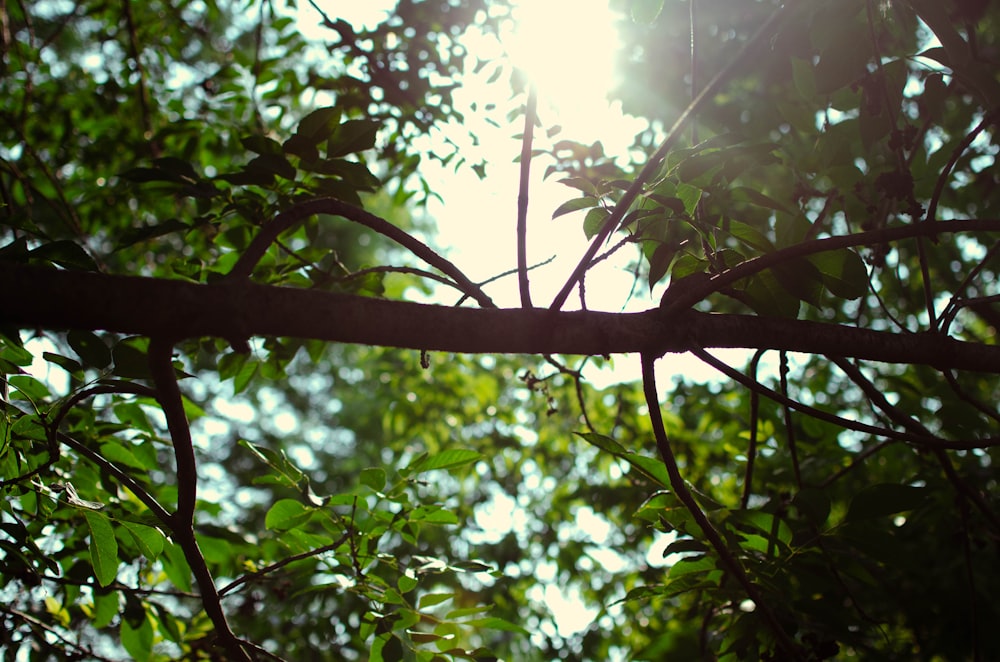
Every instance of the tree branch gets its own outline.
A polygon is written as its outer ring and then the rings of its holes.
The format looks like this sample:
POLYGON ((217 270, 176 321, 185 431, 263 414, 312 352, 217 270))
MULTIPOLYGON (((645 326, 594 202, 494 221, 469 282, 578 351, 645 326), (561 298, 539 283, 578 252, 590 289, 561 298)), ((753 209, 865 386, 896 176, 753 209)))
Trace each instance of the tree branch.
POLYGON ((459 288, 485 307, 496 307, 491 299, 456 266, 416 238, 385 220, 362 209, 333 198, 317 198, 293 205, 263 226, 237 261, 227 276, 228 281, 248 278, 254 267, 281 233, 310 216, 321 214, 340 216, 369 228, 393 240, 427 263, 453 279, 459 288))
POLYGON ((681 474, 663 423, 655 380, 654 357, 644 354, 642 360, 643 388, 658 451, 665 465, 673 492, 688 510, 704 537, 714 549, 726 571, 734 577, 760 612, 775 638, 779 648, 791 659, 801 659, 801 652, 788 635, 768 602, 748 575, 743 565, 726 544, 690 491, 681 474))
POLYGON ((221 598, 197 541, 194 530, 194 518, 197 495, 197 469, 190 429, 183 407, 182 395, 177 385, 172 362, 173 341, 166 336, 156 335, 151 340, 148 352, 149 365, 157 391, 157 397, 166 418, 174 449, 178 495, 177 509, 170 519, 170 527, 174 540, 181 548, 199 587, 202 605, 207 615, 212 622, 221 647, 225 649, 233 660, 251 660, 240 641, 231 630, 221 604, 221 598))
POLYGON ((688 308, 713 293, 740 280, 793 259, 821 253, 859 246, 875 245, 910 238, 935 237, 941 234, 964 232, 1000 232, 1000 219, 969 219, 964 220, 925 222, 903 226, 868 231, 807 241, 774 251, 745 261, 731 268, 681 292, 675 296, 669 297, 670 289, 664 294, 664 301, 669 300, 669 310, 677 310, 688 308))
POLYGON ((244 281, 205 285, 182 281, 118 276, 0 263, 0 279, 16 299, 0 311, 0 324, 30 328, 105 330, 153 337, 166 335, 179 339, 208 336, 225 338, 250 335, 306 338, 358 344, 469 353, 571 354, 598 355, 643 352, 658 356, 668 352, 686 352, 696 347, 778 349, 903 364, 924 364, 939 368, 1000 374, 1000 346, 964 342, 933 333, 898 334, 843 325, 788 319, 656 309, 634 314, 536 309, 478 309, 428 305, 309 290, 259 285, 244 281))

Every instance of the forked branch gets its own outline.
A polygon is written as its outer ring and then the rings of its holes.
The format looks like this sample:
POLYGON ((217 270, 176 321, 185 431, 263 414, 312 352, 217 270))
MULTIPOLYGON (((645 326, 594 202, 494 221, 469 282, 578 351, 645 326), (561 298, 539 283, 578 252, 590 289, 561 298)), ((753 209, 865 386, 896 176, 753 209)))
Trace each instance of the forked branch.
POLYGON ((454 264, 411 235, 383 219, 367 211, 333 198, 316 198, 295 204, 264 225, 227 275, 228 280, 246 279, 274 241, 285 231, 310 216, 323 214, 342 217, 367 227, 387 237, 407 249, 416 256, 454 280, 457 286, 484 307, 495 308, 493 301, 454 264))

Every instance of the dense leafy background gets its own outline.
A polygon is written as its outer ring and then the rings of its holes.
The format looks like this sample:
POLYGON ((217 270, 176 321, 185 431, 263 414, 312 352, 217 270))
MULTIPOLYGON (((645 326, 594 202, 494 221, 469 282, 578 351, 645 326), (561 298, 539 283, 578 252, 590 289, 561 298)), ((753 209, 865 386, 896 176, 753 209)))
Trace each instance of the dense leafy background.
MULTIPOLYGON (((648 408, 638 383, 595 390, 580 380, 581 359, 434 355, 268 337, 254 340, 248 355, 221 338, 181 343, 174 354, 199 462, 198 544, 236 635, 283 659, 785 659, 769 610, 802 659, 997 659, 998 519, 996 456, 998 383, 995 376, 770 352, 736 367, 772 391, 725 380, 706 384, 678 378, 663 391, 665 424, 685 480, 764 600, 756 609, 674 489, 656 453, 648 408), (594 616, 584 629, 561 627, 548 606, 559 591, 594 616), (776 392, 841 419, 785 407, 776 392)), ((486 172, 460 150, 452 132, 467 115, 496 111, 457 107, 452 94, 466 72, 496 67, 500 99, 525 90, 504 62, 480 63, 459 38, 471 26, 490 35, 508 11, 502 2, 403 1, 371 30, 348 24, 330 7, 320 43, 306 42, 290 17, 294 2, 4 3, 0 87, 0 260, 210 283, 228 272, 263 224, 301 199, 324 194, 359 204, 408 231, 431 233, 410 216, 436 189, 420 175, 421 158, 486 172), (410 147, 422 135, 439 147, 430 155, 410 147)), ((779 9, 775 2, 651 2, 621 2, 623 109, 648 121, 635 146, 649 156, 696 91, 721 70, 725 79, 631 207, 615 238, 633 254, 638 289, 724 269, 807 239, 944 219, 997 217, 996 130, 1000 14, 986 2, 807 0, 789 3, 775 31, 752 43, 752 34, 779 9), (691 16, 699 56, 690 62, 691 16)), ((219 659, 214 630, 175 532, 137 493, 172 509, 178 494, 170 436, 150 383, 146 338, 4 327, 0 363, 9 385, 0 423, 2 641, 9 659, 219 659), (28 375, 31 347, 50 368, 49 378, 28 375)), ((818 320, 909 334, 926 330, 993 345, 997 326, 995 242, 987 233, 870 246, 791 261, 705 297, 699 309, 818 320)), ((284 233, 253 271, 256 281, 399 299, 433 290, 413 257, 358 224, 320 216, 284 233)), ((562 207, 592 237, 643 165, 558 137, 536 146, 576 195, 562 207)), ((18 306, 18 292, 5 292, 4 306, 18 306)))

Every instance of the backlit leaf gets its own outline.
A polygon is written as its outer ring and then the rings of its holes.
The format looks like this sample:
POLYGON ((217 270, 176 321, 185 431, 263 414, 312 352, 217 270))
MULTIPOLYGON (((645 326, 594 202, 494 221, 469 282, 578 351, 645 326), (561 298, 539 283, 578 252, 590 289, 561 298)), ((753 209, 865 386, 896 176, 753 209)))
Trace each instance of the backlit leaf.
POLYGON ((89 545, 91 561, 96 579, 101 586, 108 586, 116 579, 118 568, 118 545, 114 535, 114 530, 110 518, 102 513, 91 510, 83 510, 90 532, 90 540, 89 545))

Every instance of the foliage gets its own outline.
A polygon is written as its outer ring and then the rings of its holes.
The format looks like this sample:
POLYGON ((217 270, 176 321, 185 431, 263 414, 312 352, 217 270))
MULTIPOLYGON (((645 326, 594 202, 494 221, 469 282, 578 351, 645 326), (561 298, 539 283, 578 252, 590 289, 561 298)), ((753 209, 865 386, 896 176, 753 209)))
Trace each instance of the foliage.
MULTIPOLYGON (((521 357, 411 350, 292 337, 252 337, 238 319, 211 337, 145 337, 108 329, 103 308, 72 309, 72 330, 18 317, 33 293, 8 290, 0 320, 0 368, 4 376, 0 441, 2 646, 12 659, 784 659, 995 659, 1000 528, 993 461, 997 454, 996 172, 1000 14, 992 5, 964 0, 751 2, 620 0, 624 109, 648 121, 629 159, 570 139, 521 143, 574 193, 552 216, 579 224, 592 246, 554 306, 556 310, 609 253, 632 250, 637 286, 666 294, 648 319, 665 336, 699 310, 730 329, 723 345, 758 350, 736 369, 721 362, 693 331, 682 346, 724 378, 706 383, 678 376, 664 396, 647 349, 642 383, 593 388, 583 374, 611 357, 521 357), (980 370, 960 370, 943 348, 944 337, 982 353, 980 370), (573 630, 550 611, 566 595, 593 620, 573 630), (771 338, 743 334, 758 317, 789 333, 771 338), (833 329, 841 340, 827 345, 811 322, 833 329), (793 353, 792 336, 814 344, 812 354, 793 353)), ((31 275, 37 267, 238 289, 244 282, 338 294, 398 301, 451 288, 489 308, 485 290, 419 240, 411 211, 439 191, 422 176, 415 137, 436 135, 443 164, 482 171, 441 128, 481 111, 459 107, 454 95, 465 75, 490 65, 520 95, 523 81, 501 61, 467 66, 463 31, 495 32, 509 9, 504 3, 402 0, 369 29, 320 12, 325 41, 317 46, 297 33, 292 4, 157 2, 3 4, 0 123, 1 264, 31 275)), ((530 102, 518 109, 529 127, 543 122, 530 102)))

